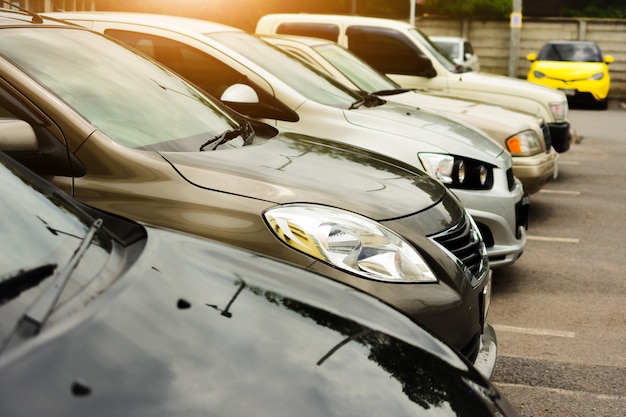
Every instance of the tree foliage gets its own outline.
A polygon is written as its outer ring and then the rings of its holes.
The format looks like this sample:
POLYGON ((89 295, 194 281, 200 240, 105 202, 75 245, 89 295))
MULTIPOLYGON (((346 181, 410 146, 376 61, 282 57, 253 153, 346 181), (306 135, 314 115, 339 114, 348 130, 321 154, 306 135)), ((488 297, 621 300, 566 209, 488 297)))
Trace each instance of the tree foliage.
POLYGON ((426 0, 423 5, 423 11, 425 14, 438 15, 460 18, 501 18, 508 17, 512 11, 512 0, 426 0))

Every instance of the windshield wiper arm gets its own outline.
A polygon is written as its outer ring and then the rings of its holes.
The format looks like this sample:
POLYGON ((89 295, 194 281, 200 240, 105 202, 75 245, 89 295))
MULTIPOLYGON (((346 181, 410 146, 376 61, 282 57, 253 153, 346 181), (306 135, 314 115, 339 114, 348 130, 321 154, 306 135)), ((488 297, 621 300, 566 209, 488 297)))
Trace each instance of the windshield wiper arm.
POLYGON ((14 331, 8 338, 0 351, 4 350, 9 341, 14 335, 18 334, 23 338, 37 334, 45 323, 55 306, 69 279, 88 248, 93 241, 97 232, 101 227, 103 223, 103 219, 97 219, 93 223, 81 242, 72 255, 69 261, 62 270, 59 270, 54 280, 41 294, 37 299, 21 317, 14 331))
POLYGON ((26 269, 20 269, 0 277, 0 305, 4 304, 9 301, 17 297, 23 292, 40 284, 43 280, 52 275, 57 266, 55 263, 49 263, 26 269))
POLYGON ((204 151, 207 146, 214 144, 211 149, 212 150, 216 149, 217 147, 226 142, 241 135, 241 130, 237 129, 232 130, 226 130, 221 134, 211 139, 210 139, 200 146, 199 151, 204 151))
POLYGON ((400 94, 411 91, 411 89, 407 88, 398 88, 394 89, 390 89, 373 92, 371 94, 379 96, 383 96, 400 94))
POLYGON ((363 92, 361 94, 361 98, 350 106, 349 109, 356 109, 364 105, 367 107, 372 107, 385 104, 386 100, 383 99, 374 94, 371 94, 363 92))

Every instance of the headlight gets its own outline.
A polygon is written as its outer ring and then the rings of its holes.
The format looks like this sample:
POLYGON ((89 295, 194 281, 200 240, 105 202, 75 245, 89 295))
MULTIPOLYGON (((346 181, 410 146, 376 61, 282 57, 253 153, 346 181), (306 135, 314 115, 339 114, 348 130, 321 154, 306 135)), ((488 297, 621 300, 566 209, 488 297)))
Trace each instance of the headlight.
POLYGON ((388 228, 368 218, 342 210, 328 207, 306 204, 294 204, 269 209, 263 215, 273 233, 282 241, 291 247, 338 268, 363 277, 379 281, 405 283, 437 282, 437 278, 419 253, 404 239, 388 228))
POLYGON ((534 155, 542 151, 541 143, 536 133, 530 130, 521 132, 507 139, 506 144, 507 148, 511 155, 520 156, 534 155))
POLYGON ((548 104, 556 122, 563 122, 567 119, 568 115, 568 104, 566 99, 565 101, 561 102, 552 103, 548 104))
POLYGON ((545 76, 545 74, 539 71, 535 70, 533 73, 534 77, 540 79, 540 78, 544 78, 545 76))
POLYGON ((443 183, 451 188, 476 189, 490 189, 493 185, 493 166, 480 161, 447 154, 421 153, 418 156, 426 172, 443 183))
POLYGON ((600 72, 595 74, 588 78, 591 80, 600 80, 604 77, 604 73, 602 72, 600 72))

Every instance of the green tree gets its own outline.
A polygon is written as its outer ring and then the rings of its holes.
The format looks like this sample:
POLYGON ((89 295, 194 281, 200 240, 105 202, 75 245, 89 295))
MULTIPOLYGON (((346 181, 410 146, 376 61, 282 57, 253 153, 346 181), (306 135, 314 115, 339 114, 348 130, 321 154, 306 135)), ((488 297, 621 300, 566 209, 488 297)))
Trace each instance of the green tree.
POLYGON ((425 14, 437 15, 460 18, 501 18, 508 17, 512 10, 512 0, 426 0, 422 7, 425 14))

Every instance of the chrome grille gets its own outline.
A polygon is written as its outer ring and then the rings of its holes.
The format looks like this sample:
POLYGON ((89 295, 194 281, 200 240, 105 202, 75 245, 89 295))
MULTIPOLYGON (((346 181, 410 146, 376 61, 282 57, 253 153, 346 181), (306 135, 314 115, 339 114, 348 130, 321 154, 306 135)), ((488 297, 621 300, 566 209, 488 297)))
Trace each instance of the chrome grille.
POLYGON ((430 237, 454 255, 467 269, 472 274, 474 279, 480 279, 488 269, 488 261, 485 246, 481 237, 480 233, 476 230, 474 222, 465 214, 459 223, 447 230, 439 234, 430 237))

